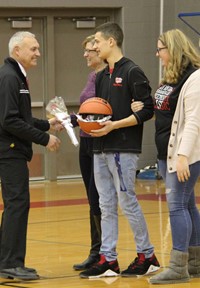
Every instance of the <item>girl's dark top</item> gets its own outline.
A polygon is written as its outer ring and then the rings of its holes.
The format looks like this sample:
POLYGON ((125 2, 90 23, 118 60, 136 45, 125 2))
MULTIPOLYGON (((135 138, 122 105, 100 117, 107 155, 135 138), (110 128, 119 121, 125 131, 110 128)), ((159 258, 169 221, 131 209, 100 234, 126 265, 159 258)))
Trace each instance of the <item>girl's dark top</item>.
POLYGON ((154 97, 154 101, 155 115, 156 119, 155 124, 156 131, 155 136, 155 140, 157 148, 158 154, 157 156, 159 160, 167 160, 167 151, 171 128, 173 117, 175 112, 178 99, 181 89, 185 82, 188 78, 196 69, 190 63, 178 82, 175 84, 166 83, 161 85, 157 90, 154 97))

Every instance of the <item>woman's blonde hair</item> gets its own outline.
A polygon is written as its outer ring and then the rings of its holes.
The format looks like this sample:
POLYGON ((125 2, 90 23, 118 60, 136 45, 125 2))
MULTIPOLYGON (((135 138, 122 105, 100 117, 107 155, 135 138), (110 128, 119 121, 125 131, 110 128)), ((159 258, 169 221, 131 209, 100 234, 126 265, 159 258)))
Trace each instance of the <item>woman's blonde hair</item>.
POLYGON ((85 48, 87 43, 91 43, 94 44, 95 40, 95 35, 89 35, 91 36, 87 36, 83 41, 82 44, 83 48, 85 48))
POLYGON ((200 53, 193 43, 192 42, 183 32, 178 29, 174 29, 166 32, 159 36, 158 40, 160 40, 165 47, 167 47, 169 55, 169 60, 168 65, 164 68, 163 73, 163 77, 162 82, 165 83, 177 83, 183 73, 189 64, 197 68, 200 68, 200 53))

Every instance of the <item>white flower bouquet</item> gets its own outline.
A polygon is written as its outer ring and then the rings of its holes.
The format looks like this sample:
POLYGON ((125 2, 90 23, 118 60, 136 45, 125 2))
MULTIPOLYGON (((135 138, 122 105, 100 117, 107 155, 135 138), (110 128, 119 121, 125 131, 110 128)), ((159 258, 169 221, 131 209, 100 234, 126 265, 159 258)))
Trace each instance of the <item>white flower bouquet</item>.
POLYGON ((48 112, 48 117, 50 118, 55 116, 61 123, 65 128, 71 140, 73 145, 78 146, 79 144, 74 131, 73 127, 71 123, 71 119, 64 101, 62 97, 58 96, 56 96, 56 97, 49 101, 49 102, 46 107, 46 111, 48 112))

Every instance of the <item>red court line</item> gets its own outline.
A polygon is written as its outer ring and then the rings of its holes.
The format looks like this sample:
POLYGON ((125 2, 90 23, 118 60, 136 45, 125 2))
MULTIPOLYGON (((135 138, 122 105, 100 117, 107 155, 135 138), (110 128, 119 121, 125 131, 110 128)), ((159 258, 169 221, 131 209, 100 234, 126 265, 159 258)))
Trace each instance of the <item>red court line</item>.
MULTIPOLYGON (((66 206, 81 205, 89 203, 87 202, 89 201, 85 198, 81 198, 79 199, 58 200, 46 201, 31 202, 31 208, 36 208, 60 206, 66 206)), ((166 196, 163 194, 159 195, 153 194, 143 194, 137 196, 138 200, 157 201, 166 201, 166 196)), ((200 201, 200 196, 197 196, 196 199, 196 200, 199 205, 200 201)), ((3 208, 3 204, 0 204, 0 210, 4 209, 3 208)))
MULTIPOLYGON (((48 201, 32 202, 31 204, 31 208, 49 207, 58 206, 69 206, 78 205, 87 204, 88 202, 86 198, 83 198, 81 199, 60 200, 48 201)), ((143 195, 139 195, 137 196, 138 200, 146 200, 155 201, 159 199, 160 197, 161 201, 166 201, 166 199, 165 195, 145 194, 143 195)))
POLYGON ((76 199, 60 200, 46 201, 32 202, 31 204, 31 208, 50 207, 57 206, 69 206, 78 205, 87 204, 88 202, 88 200, 84 198, 82 199, 76 199))

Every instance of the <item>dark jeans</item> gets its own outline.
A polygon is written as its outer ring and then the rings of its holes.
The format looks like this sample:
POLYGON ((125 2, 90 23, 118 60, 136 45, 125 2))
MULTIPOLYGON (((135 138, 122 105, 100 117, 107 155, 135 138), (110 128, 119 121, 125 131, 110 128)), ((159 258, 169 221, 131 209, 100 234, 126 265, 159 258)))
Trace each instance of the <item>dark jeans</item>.
POLYGON ((0 269, 4 268, 8 268, 23 267, 24 265, 26 250, 26 246, 27 226, 29 209, 30 205, 29 184, 29 174, 26 159, 0 159, 0 171, 2 194, 4 206, 4 210, 2 216, 0 231, 0 269))
POLYGON ((96 187, 94 179, 93 158, 93 139, 88 137, 80 137, 80 138, 79 160, 81 172, 86 190, 87 196, 89 202, 91 213, 94 215, 100 215, 101 213, 99 206, 99 196, 96 187))

